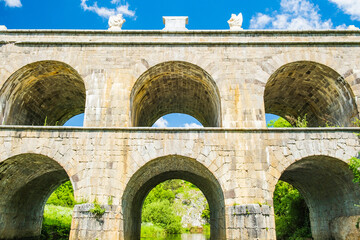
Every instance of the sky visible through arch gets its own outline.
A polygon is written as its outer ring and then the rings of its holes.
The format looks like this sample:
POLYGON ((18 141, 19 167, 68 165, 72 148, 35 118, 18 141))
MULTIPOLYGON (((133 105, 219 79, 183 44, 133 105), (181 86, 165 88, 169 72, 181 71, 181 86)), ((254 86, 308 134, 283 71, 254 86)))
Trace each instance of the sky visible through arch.
MULTIPOLYGON (((251 1, 241 0, 224 0, 220 1, 210 0, 155 0, 151 1, 139 0, 63 0, 59 1, 51 0, 0 0, 0 25, 4 25, 9 29, 89 29, 106 30, 109 16, 121 13, 126 20, 123 26, 124 30, 154 29, 159 30, 163 28, 162 16, 189 16, 189 23, 186 27, 190 30, 201 29, 230 29, 227 22, 233 13, 237 14, 241 12, 244 18, 243 29, 290 29, 294 30, 315 29, 347 29, 351 24, 360 27, 360 0, 255 0, 251 1)), ((162 119, 157 123, 159 126, 178 127, 186 126, 191 127, 199 123, 185 115, 173 114, 162 119)), ((79 115, 74 123, 69 124, 77 126, 82 125, 83 115, 79 115)), ((271 115, 267 115, 267 121, 275 117, 271 115)))

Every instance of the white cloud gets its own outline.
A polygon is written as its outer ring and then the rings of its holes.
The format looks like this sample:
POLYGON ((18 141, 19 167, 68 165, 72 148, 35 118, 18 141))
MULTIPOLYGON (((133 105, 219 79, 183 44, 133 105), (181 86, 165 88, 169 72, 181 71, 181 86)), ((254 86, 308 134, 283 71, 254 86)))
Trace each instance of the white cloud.
POLYGON ((263 28, 273 19, 269 16, 261 13, 257 13, 257 16, 252 18, 250 21, 251 28, 260 29, 258 28, 263 28))
POLYGON ((108 18, 113 15, 121 14, 126 15, 131 17, 135 16, 135 11, 129 10, 129 5, 130 4, 126 3, 124 5, 120 5, 118 4, 123 1, 119 0, 111 0, 111 4, 113 4, 118 5, 111 8, 103 7, 99 7, 96 1, 93 5, 89 5, 87 4, 88 0, 81 0, 81 7, 86 11, 90 11, 94 12, 98 15, 105 18, 108 18))
POLYGON ((323 21, 319 13, 319 9, 317 5, 315 5, 307 0, 281 0, 280 7, 280 11, 275 11, 270 14, 257 13, 250 21, 250 28, 257 29, 289 29, 294 30, 317 29, 329 29, 333 28, 333 24, 330 19, 323 21))
POLYGON ((124 5, 122 5, 116 8, 117 14, 121 14, 126 15, 133 17, 135 15, 135 11, 129 10, 129 4, 127 3, 124 5))
POLYGON ((183 127, 188 128, 200 128, 204 126, 194 123, 185 123, 183 126, 183 127))
POLYGON ((21 1, 19 0, 4 0, 6 5, 6 6, 11 7, 22 7, 21 1))
POLYGON ((329 0, 329 1, 334 3, 347 14, 350 15, 352 20, 356 20, 360 21, 360 1, 358 0, 329 0))
POLYGON ((168 126, 168 121, 162 117, 160 118, 154 123, 153 127, 157 127, 164 128, 168 126))

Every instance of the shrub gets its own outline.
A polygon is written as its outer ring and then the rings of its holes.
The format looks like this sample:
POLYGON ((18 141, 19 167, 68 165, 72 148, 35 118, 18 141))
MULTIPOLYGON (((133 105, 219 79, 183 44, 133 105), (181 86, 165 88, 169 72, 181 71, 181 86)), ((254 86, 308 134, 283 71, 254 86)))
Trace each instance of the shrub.
POLYGON ((165 199, 165 200, 158 201, 154 202, 148 204, 143 207, 142 218, 142 222, 150 222, 163 228, 166 232, 170 234, 181 233, 181 217, 178 216, 174 214, 174 211, 172 206, 169 201, 165 199))

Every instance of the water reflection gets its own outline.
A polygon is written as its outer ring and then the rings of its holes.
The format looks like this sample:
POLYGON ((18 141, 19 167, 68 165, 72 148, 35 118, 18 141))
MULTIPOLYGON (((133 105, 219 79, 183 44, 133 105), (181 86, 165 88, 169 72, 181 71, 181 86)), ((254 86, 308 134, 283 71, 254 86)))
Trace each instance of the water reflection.
POLYGON ((206 234, 193 234, 186 233, 182 234, 174 234, 168 235, 165 237, 155 237, 151 238, 145 237, 147 238, 140 238, 143 240, 209 240, 210 238, 211 237, 204 235, 206 234))

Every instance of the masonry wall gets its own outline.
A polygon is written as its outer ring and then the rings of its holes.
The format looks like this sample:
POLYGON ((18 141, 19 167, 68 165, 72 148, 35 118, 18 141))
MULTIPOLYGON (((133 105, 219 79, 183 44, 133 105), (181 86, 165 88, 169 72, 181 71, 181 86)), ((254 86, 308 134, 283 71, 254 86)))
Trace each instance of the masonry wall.
POLYGON ((74 187, 76 201, 86 200, 90 204, 96 198, 102 205, 107 205, 108 197, 113 197, 113 206, 105 206, 108 210, 100 222, 96 218, 89 216, 88 207, 76 207, 72 227, 72 236, 77 236, 76 239, 85 239, 91 236, 102 239, 112 236, 122 240, 123 221, 121 208, 123 193, 131 176, 147 163, 157 158, 171 155, 191 158, 205 166, 219 182, 224 198, 226 216, 226 239, 250 238, 275 239, 272 196, 276 184, 284 170, 293 163, 310 156, 323 155, 335 158, 345 163, 358 152, 358 140, 353 132, 359 129, 342 129, 240 130, 231 129, 225 130, 210 129, 196 130, 164 129, 93 129, 37 127, 1 127, 0 132, 0 144, 5 147, 0 151, 1 163, 13 156, 29 153, 45 155, 59 163, 66 171, 74 187), (259 225, 243 218, 251 217, 259 213, 259 225), (241 207, 250 209, 248 214, 244 214, 241 207))

